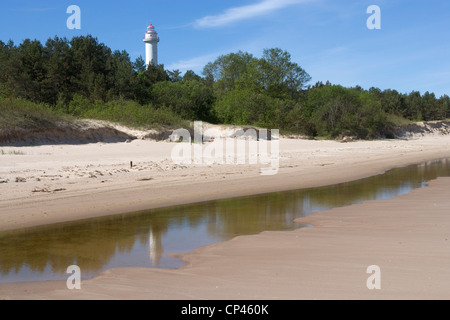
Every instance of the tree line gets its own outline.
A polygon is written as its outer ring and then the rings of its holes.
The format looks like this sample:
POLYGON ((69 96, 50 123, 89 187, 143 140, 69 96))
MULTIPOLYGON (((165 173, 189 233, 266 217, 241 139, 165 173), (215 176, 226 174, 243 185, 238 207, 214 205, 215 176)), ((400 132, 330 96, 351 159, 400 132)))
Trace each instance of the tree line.
POLYGON ((38 41, 28 39, 17 45, 0 41, 0 96, 4 98, 19 98, 38 104, 44 104, 53 110, 78 117, 88 117, 119 121, 142 126, 158 123, 172 124, 177 123, 176 119, 207 121, 213 123, 260 126, 267 128, 279 128, 282 132, 304 134, 310 136, 337 137, 343 134, 350 134, 363 138, 392 137, 394 128, 405 121, 425 121, 446 119, 450 113, 450 99, 448 94, 438 98, 431 92, 400 93, 393 89, 383 90, 376 88, 364 89, 358 86, 349 88, 327 82, 311 84, 311 77, 300 65, 293 61, 288 52, 278 48, 264 49, 261 59, 242 51, 221 56, 206 65, 201 75, 189 70, 183 76, 179 70, 165 70, 164 65, 146 67, 142 56, 132 62, 127 51, 113 51, 93 36, 87 35, 69 39, 56 37, 47 40, 45 45, 38 41))

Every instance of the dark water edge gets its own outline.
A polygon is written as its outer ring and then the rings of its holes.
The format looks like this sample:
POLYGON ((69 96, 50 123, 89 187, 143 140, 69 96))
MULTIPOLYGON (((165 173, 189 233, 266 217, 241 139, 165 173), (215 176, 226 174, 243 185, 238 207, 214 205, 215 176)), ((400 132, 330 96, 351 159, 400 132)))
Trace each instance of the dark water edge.
POLYGON ((228 240, 236 236, 256 234, 265 231, 292 230, 310 226, 293 222, 297 218, 307 216, 311 213, 359 203, 368 200, 388 199, 425 186, 428 181, 441 177, 450 177, 450 159, 442 159, 390 170, 383 174, 345 183, 321 187, 218 200, 186 205, 156 209, 133 213, 17 230, 0 232, 0 283, 28 281, 66 280, 69 276, 66 272, 68 266, 75 264, 80 267, 83 279, 87 279, 104 270, 120 267, 146 267, 174 269, 184 265, 184 261, 166 255, 168 254, 189 252, 199 247, 228 240))

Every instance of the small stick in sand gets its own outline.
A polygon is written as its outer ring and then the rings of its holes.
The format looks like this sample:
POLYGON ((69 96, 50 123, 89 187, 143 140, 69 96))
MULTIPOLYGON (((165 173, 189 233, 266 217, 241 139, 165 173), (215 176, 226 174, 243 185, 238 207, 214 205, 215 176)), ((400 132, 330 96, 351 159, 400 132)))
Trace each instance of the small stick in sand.
POLYGON ((133 168, 133 163, 134 162, 130 161, 130 168, 133 168))

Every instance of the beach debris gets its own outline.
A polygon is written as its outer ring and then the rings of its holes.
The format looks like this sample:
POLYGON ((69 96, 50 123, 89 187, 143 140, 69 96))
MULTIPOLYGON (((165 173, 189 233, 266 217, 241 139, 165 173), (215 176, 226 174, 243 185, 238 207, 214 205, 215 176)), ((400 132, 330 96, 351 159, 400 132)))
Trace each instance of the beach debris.
POLYGON ((89 172, 89 178, 97 178, 97 175, 102 176, 103 176, 103 173, 100 171, 96 170, 95 172, 89 172))
POLYGON ((154 179, 152 178, 143 178, 141 179, 136 180, 138 181, 150 181, 154 179))
POLYGON ((9 179, 1 179, 0 177, 0 184, 8 183, 9 181, 9 179))
POLYGON ((42 177, 40 178, 61 178, 64 176, 60 175, 53 175, 45 174, 40 176, 42 177))
POLYGON ((34 193, 50 193, 51 191, 47 188, 36 188, 31 191, 34 193))
POLYGON ((26 179, 22 177, 16 177, 15 180, 16 183, 22 183, 26 182, 26 179))
POLYGON ((59 192, 67 190, 64 188, 60 188, 54 189, 52 190, 48 188, 50 187, 41 188, 37 188, 37 187, 31 191, 34 193, 46 193, 59 192))
POLYGON ((321 167, 333 165, 335 163, 320 163, 322 164, 318 164, 318 166, 323 166, 321 167))
POLYGON ((449 134, 450 132, 448 128, 442 128, 439 130, 440 134, 445 135, 449 134))
POLYGON ((341 142, 345 143, 350 142, 352 142, 356 140, 356 137, 352 136, 344 136, 341 141, 341 142))

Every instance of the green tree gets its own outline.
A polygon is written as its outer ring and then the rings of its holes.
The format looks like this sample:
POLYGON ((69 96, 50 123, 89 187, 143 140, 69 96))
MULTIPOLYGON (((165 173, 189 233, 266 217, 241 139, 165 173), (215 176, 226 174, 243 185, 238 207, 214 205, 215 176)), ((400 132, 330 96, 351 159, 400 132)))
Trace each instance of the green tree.
POLYGON ((214 112, 219 122, 236 125, 254 125, 269 128, 279 128, 280 122, 280 111, 284 106, 282 101, 260 92, 255 92, 247 88, 236 89, 222 96, 214 105, 214 112))
POLYGON ((18 63, 14 61, 18 61, 17 49, 11 40, 6 44, 0 40, 0 94, 4 96, 11 97, 16 96, 16 86, 15 79, 16 71, 15 67, 18 63))
POLYGON ((438 101, 440 113, 441 115, 441 119, 446 119, 449 117, 450 113, 450 98, 448 95, 444 95, 440 97, 438 101))
POLYGON ((129 54, 125 51, 115 51, 112 55, 111 59, 112 73, 111 72, 112 78, 109 82, 112 82, 112 87, 114 98, 119 99, 134 99, 134 88, 137 84, 136 74, 135 71, 134 66, 130 59, 129 54))
MULTIPOLYGON (((89 35, 85 36, 75 37, 70 41, 72 58, 71 71, 71 83, 74 91, 89 97, 94 93, 96 79, 98 74, 102 74, 105 79, 111 79, 110 73, 112 73, 111 56, 111 50, 103 44, 98 42, 98 39, 89 35)), ((107 91, 111 88, 111 83, 105 80, 102 90, 107 91)))
POLYGON ((421 121, 423 120, 422 109, 423 111, 422 102, 422 98, 420 92, 416 91, 413 91, 405 97, 405 110, 403 114, 403 116, 407 118, 408 119, 415 121, 421 121))
POLYGON ((212 121, 213 119, 211 111, 214 100, 213 92, 211 88, 201 81, 195 80, 186 80, 188 81, 176 82, 165 81, 156 83, 153 87, 152 94, 157 105, 167 107, 177 114, 186 119, 195 120, 212 121))
POLYGON ((425 121, 437 120, 442 118, 442 114, 441 114, 439 109, 439 105, 434 93, 431 93, 427 91, 423 95, 421 99, 422 100, 421 105, 421 110, 422 116, 425 121))
POLYGON ((291 56, 289 53, 278 48, 272 49, 265 49, 263 55, 262 59, 259 60, 259 64, 261 71, 261 79, 263 87, 267 90, 270 95, 274 97, 283 98, 287 96, 291 98, 297 98, 300 90, 304 89, 306 85, 311 79, 310 75, 296 63, 291 61, 291 56))
POLYGON ((143 105, 151 103, 154 100, 152 94, 153 87, 156 83, 166 81, 171 81, 167 73, 162 65, 157 66, 150 64, 146 70, 137 73, 137 81, 134 91, 135 100, 136 100, 143 105))
POLYGON ((68 40, 65 38, 56 37, 52 39, 48 39, 44 48, 44 57, 46 73, 46 76, 42 83, 42 95, 40 100, 52 105, 56 105, 60 97, 64 97, 64 101, 68 103, 71 91, 71 86, 70 82, 71 78, 70 72, 70 48, 68 40))
POLYGON ((181 71, 177 69, 178 70, 168 71, 167 72, 167 73, 171 82, 175 82, 180 81, 182 80, 181 73, 181 71))
POLYGON ((146 65, 144 60, 141 55, 135 61, 133 64, 133 68, 136 73, 144 72, 146 69, 146 65))
POLYGON ((379 100, 383 109, 385 112, 399 116, 403 116, 404 113, 406 108, 404 99, 403 95, 399 94, 400 93, 395 90, 388 89, 381 92, 381 95, 379 95, 379 100))
POLYGON ((183 77, 183 81, 187 81, 191 80, 200 81, 203 79, 192 70, 187 70, 184 75, 183 77))
POLYGON ((250 64, 254 59, 251 54, 240 51, 237 53, 232 53, 218 57, 214 62, 209 63, 204 67, 203 74, 206 78, 211 79, 214 83, 215 88, 218 95, 228 92, 236 88, 236 83, 242 75, 246 73, 250 64))
POLYGON ((18 95, 35 102, 40 102, 42 83, 46 76, 45 64, 43 57, 43 46, 39 41, 26 39, 21 44, 18 49, 18 60, 13 61, 13 65, 15 74, 15 85, 18 95))
POLYGON ((372 93, 357 89, 347 88, 338 85, 318 87, 310 90, 307 102, 303 111, 304 117, 310 121, 309 128, 310 132, 315 132, 316 135, 336 137, 343 133, 348 133, 363 138, 371 138, 382 135, 387 126, 387 119, 376 96, 372 93))

